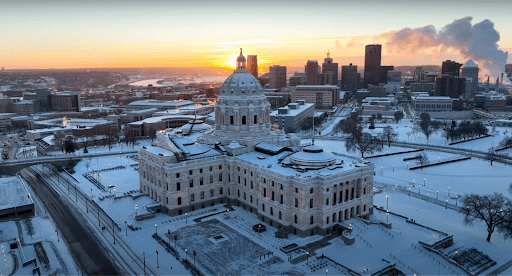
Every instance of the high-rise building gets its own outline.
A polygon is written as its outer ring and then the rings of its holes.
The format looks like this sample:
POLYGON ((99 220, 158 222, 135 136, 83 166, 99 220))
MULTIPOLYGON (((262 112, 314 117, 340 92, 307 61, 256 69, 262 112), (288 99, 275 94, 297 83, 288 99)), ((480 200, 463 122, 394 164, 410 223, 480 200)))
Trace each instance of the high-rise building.
POLYGON ((506 64, 505 67, 505 72, 507 75, 507 77, 511 77, 512 75, 512 64, 506 64))
POLYGON ((337 85, 338 75, 338 63, 333 63, 333 59, 330 57, 330 53, 328 52, 323 64, 322 65, 322 74, 327 74, 325 78, 327 83, 322 83, 320 84, 337 85), (331 72, 333 76, 331 76, 327 73, 331 72))
POLYGON ((449 60, 447 60, 442 63, 442 72, 443 76, 445 74, 451 75, 455 77, 459 77, 460 68, 462 67, 462 64, 449 60))
POLYGON ((420 81, 422 81, 423 80, 425 76, 423 67, 419 66, 415 68, 415 73, 414 71, 415 76, 415 80, 420 81))
POLYGON ((40 107, 42 111, 50 111, 50 97, 51 91, 48 89, 36 89, 35 94, 36 92, 36 99, 39 100, 39 107, 40 107))
POLYGON ((394 70, 394 66, 381 66, 379 72, 379 83, 387 83, 388 76, 388 72, 394 70))
POLYGON ((478 91, 478 81, 479 67, 472 60, 468 60, 463 66, 461 70, 461 77, 463 77, 467 79, 471 78, 471 96, 474 96, 478 91))
POLYGON ((286 87, 286 76, 287 70, 286 66, 285 66, 274 65, 269 67, 269 87, 271 88, 275 88, 279 89, 285 87, 286 87))
POLYGON ((258 78, 258 70, 257 55, 248 55, 247 58, 247 67, 250 73, 256 78, 258 78))
POLYGON ((354 92, 358 89, 358 85, 359 81, 357 70, 357 65, 352 65, 352 63, 349 64, 351 65, 346 66, 342 66, 341 80, 342 82, 341 89, 345 91, 350 91, 354 92))
POLYGON ((315 60, 308 60, 308 61, 305 67, 306 79, 306 85, 315 85, 319 84, 318 80, 319 68, 318 62, 315 60))
POLYGON ((365 50, 365 57, 364 80, 365 87, 369 84, 377 85, 379 83, 380 73, 381 61, 381 57, 382 45, 376 44, 371 45, 366 45, 365 50))
POLYGON ((81 109, 80 94, 76 92, 70 92, 68 93, 59 93, 50 95, 51 110, 56 111, 73 111, 77 112, 81 111, 81 109))
POLYGON ((396 70, 392 70, 387 72, 387 82, 385 83, 401 83, 401 71, 396 70))
POLYGON ((289 78, 289 86, 305 85, 306 83, 306 73, 304 73, 294 72, 294 74, 293 76, 289 78))
POLYGON ((455 77, 449 74, 445 74, 435 79, 435 85, 434 96, 448 96, 452 98, 457 98, 462 95, 465 95, 466 89, 465 85, 466 85, 466 78, 455 77))

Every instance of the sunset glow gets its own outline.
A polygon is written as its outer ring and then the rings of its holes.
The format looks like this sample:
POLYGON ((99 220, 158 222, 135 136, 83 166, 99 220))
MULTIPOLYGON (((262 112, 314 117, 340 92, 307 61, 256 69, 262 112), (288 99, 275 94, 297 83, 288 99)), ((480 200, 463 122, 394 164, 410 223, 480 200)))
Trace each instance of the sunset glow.
MULTIPOLYGON (((464 4, 464 9, 455 8, 459 4, 447 3, 441 11, 436 5, 425 5, 419 2, 374 2, 371 10, 365 10, 362 4, 328 1, 323 6, 300 1, 291 5, 287 2, 271 4, 279 8, 250 13, 253 2, 241 1, 236 3, 220 2, 215 4, 203 1, 190 3, 151 1, 145 3, 113 1, 106 3, 91 1, 71 2, 67 5, 60 5, 56 2, 19 1, 11 4, 3 4, 3 13, 11 15, 0 18, 2 29, 2 42, 0 46, 1 66, 12 69, 43 68, 157 67, 218 67, 232 70, 240 47, 244 48, 244 55, 257 54, 260 71, 267 71, 269 65, 276 64, 301 68, 308 59, 322 60, 329 49, 335 62, 343 64, 362 64, 365 44, 383 43, 383 64, 405 65, 428 64, 437 64, 443 59, 462 59, 457 53, 450 50, 421 49, 413 53, 390 50, 385 44, 391 33, 407 27, 414 28, 431 25, 438 29, 458 18, 474 16, 473 24, 489 18, 500 33, 499 45, 501 50, 512 52, 512 23, 506 11, 511 9, 509 2, 500 2, 501 8, 491 5, 478 5, 472 2, 464 4), (414 19, 403 16, 388 18, 382 15, 394 12, 399 4, 402 15, 415 13, 414 19), (231 16, 240 10, 245 10, 242 20, 236 20, 231 16), (346 11, 341 15, 328 15, 337 10, 346 11), (349 11, 364 11, 358 14, 349 11), (279 13, 280 8, 287 12, 279 13), (420 15, 415 11, 422 9, 420 15)), ((264 1, 260 5, 271 5, 264 1)))

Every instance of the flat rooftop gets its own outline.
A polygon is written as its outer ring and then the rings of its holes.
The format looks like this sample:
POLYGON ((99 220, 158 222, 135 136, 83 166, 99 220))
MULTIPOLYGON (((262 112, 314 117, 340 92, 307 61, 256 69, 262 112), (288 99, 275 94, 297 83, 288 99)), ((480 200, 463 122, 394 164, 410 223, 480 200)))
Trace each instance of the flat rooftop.
POLYGON ((29 196, 29 192, 27 188, 23 182, 19 177, 6 177, 0 178, 0 210, 5 209, 31 204, 33 203, 32 199, 29 196))

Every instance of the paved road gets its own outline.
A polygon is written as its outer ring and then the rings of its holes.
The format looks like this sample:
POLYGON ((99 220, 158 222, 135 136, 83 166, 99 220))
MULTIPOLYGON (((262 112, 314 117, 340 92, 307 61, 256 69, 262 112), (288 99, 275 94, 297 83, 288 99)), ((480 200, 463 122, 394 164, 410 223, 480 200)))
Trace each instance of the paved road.
POLYGON ((77 218, 69 207, 65 204, 57 193, 36 174, 31 169, 25 169, 20 173, 28 183, 45 206, 47 210, 58 226, 60 231, 66 240, 72 253, 87 275, 120 275, 118 268, 111 262, 111 258, 105 254, 106 250, 100 247, 94 235, 79 222, 79 218, 77 218))

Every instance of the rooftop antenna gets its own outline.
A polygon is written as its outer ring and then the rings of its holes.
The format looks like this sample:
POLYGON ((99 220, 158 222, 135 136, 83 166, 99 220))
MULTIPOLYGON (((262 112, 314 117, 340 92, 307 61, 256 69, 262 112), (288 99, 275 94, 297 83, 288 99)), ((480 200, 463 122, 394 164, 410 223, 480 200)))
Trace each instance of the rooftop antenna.
POLYGON ((315 123, 314 116, 312 117, 313 121, 313 132, 312 145, 314 145, 315 133, 315 123))

